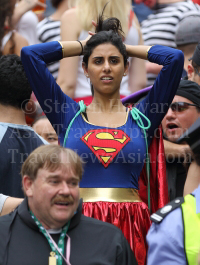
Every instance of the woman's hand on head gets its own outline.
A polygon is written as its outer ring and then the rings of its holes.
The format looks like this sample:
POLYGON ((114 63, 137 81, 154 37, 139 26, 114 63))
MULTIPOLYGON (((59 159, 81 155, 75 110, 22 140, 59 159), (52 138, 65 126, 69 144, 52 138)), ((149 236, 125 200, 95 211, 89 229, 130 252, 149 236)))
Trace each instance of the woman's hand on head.
MULTIPOLYGON (((88 34, 89 34, 87 38, 85 40, 81 41, 83 45, 84 46, 85 46, 87 42, 92 36, 96 34, 95 32, 89 31, 88 30, 88 34)), ((97 25, 97 23, 93 20, 92 19, 92 23, 95 28, 97 25)))

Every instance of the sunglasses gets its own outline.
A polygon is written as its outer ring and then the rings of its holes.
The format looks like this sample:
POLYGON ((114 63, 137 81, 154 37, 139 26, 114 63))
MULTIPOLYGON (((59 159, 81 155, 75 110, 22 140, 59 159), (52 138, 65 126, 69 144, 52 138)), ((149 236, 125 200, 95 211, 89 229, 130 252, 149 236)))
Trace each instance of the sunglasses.
POLYGON ((175 102, 171 104, 170 103, 170 107, 173 112, 182 112, 188 109, 190 105, 191 106, 194 106, 200 108, 200 106, 195 104, 191 104, 186 102, 175 102))

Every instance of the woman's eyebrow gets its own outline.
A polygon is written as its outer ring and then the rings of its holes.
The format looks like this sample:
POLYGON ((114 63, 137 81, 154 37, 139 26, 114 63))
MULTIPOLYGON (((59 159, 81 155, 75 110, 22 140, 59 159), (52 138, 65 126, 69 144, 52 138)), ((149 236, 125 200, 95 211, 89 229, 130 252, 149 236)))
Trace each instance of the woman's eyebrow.
MULTIPOLYGON (((91 59, 100 59, 104 57, 102 56, 96 56, 91 59)), ((109 56, 109 58, 121 58, 118 56, 109 56)))
POLYGON ((102 56, 97 56, 95 57, 91 58, 93 59, 100 59, 104 57, 102 56))
POLYGON ((111 56, 108 58, 121 58, 118 56, 111 56))

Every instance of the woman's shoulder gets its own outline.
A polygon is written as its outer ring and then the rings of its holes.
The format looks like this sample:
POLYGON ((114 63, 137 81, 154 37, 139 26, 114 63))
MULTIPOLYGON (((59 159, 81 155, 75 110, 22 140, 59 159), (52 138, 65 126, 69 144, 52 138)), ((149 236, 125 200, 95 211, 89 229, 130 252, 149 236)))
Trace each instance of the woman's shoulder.
POLYGON ((77 8, 72 8, 67 10, 66 10, 63 15, 62 14, 61 20, 77 20, 77 8))
POLYGON ((74 31, 78 38, 78 36, 80 33, 82 29, 81 25, 78 18, 77 12, 77 8, 72 8, 64 12, 61 18, 61 36, 63 37, 62 33, 63 34, 65 34, 65 31, 67 35, 71 33, 67 32, 67 31, 71 31, 70 32, 74 31))

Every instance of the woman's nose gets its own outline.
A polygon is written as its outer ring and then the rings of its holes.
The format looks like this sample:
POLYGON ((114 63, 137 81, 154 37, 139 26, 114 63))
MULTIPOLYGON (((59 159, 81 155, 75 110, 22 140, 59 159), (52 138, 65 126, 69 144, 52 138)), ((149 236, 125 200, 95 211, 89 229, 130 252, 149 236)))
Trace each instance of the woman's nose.
POLYGON ((103 70, 106 71, 106 72, 111 70, 110 65, 108 61, 105 61, 104 64, 103 70))

